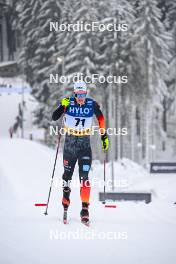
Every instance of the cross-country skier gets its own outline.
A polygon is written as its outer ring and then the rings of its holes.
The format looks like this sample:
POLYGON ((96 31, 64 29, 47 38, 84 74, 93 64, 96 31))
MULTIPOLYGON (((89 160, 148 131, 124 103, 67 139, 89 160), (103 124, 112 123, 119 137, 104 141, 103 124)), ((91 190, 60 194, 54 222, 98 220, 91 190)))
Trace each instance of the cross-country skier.
POLYGON ((84 224, 88 225, 89 221, 89 212, 88 210, 91 186, 90 185, 88 174, 91 167, 92 159, 92 155, 90 143, 90 137, 92 124, 92 120, 94 113, 98 121, 101 134, 101 138, 103 150, 106 151, 108 150, 109 142, 106 132, 105 127, 105 120, 101 110, 97 102, 92 99, 87 97, 87 90, 86 83, 82 81, 74 84, 74 96, 69 98, 63 98, 60 103, 57 109, 53 112, 52 119, 55 121, 59 119, 64 112, 64 126, 66 133, 65 141, 64 146, 63 159, 64 171, 62 179, 63 179, 63 195, 62 202, 64 209, 64 224, 67 220, 67 210, 70 204, 70 191, 71 193, 70 183, 72 179, 72 176, 76 162, 78 161, 79 168, 80 190, 80 195, 82 203, 82 209, 80 213, 81 220, 84 224))

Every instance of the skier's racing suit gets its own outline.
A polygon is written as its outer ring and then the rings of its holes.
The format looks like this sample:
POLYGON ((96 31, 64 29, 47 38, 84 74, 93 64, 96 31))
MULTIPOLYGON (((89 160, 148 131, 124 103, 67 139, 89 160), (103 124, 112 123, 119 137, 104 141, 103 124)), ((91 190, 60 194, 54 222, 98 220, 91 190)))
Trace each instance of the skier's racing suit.
POLYGON ((80 190, 80 194, 83 206, 88 205, 90 196, 90 184, 88 174, 90 170, 92 161, 92 153, 90 143, 90 138, 92 122, 93 115, 95 114, 99 124, 99 128, 103 131, 102 136, 106 135, 105 128, 105 120, 101 110, 97 102, 90 98, 86 98, 83 106, 79 105, 74 97, 71 97, 69 106, 65 108, 60 103, 57 109, 53 112, 52 119, 55 121, 59 119, 65 111, 64 122, 64 126, 66 133, 64 145, 63 159, 64 171, 62 178, 63 180, 63 196, 62 203, 65 209, 69 207, 70 201, 70 194, 71 190, 70 187, 70 183, 74 170, 75 165, 78 159, 79 173, 79 177, 81 184, 80 190))

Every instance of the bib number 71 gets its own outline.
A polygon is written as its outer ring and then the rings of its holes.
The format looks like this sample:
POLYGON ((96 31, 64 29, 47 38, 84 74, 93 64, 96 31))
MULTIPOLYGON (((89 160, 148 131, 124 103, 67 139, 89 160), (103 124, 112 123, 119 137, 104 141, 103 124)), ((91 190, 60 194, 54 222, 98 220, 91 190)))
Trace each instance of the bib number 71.
POLYGON ((83 127, 84 127, 85 121, 85 119, 77 118, 75 118, 76 122, 75 126, 78 126, 81 121, 83 127))

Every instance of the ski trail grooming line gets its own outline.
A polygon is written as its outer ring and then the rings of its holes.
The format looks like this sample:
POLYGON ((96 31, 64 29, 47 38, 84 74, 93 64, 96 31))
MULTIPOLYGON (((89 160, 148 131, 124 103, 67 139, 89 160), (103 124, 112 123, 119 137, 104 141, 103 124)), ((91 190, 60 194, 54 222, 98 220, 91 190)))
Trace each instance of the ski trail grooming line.
POLYGON ((104 201, 101 203, 105 205, 105 208, 117 208, 117 206, 112 204, 108 204, 110 205, 106 204, 106 185, 105 187, 106 183, 106 153, 104 150, 104 201))

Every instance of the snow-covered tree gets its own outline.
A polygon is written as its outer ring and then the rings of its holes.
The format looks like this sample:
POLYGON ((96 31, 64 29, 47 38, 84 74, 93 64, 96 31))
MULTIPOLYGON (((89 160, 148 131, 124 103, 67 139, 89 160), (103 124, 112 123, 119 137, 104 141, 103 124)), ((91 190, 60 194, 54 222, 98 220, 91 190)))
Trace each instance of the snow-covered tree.
POLYGON ((157 106, 161 104, 163 98, 167 93, 167 87, 165 81, 167 77, 168 69, 168 63, 170 56, 169 47, 168 43, 171 39, 164 26, 160 19, 161 19, 161 12, 157 6, 157 1, 153 0, 148 1, 144 0, 139 2, 139 8, 138 6, 139 15, 134 24, 133 49, 136 50, 136 55, 140 68, 141 73, 144 77, 144 81, 141 87, 141 96, 139 96, 141 102, 144 102, 143 114, 144 114, 143 118, 145 127, 144 131, 145 145, 145 150, 146 164, 149 160, 149 151, 151 127, 155 126, 152 122, 155 114, 155 110, 157 106))
POLYGON ((53 106, 53 103, 51 99, 52 93, 55 87, 49 83, 49 73, 56 73, 56 68, 55 61, 53 61, 53 55, 58 53, 58 48, 56 42, 56 31, 50 31, 50 22, 58 21, 61 15, 61 10, 59 2, 54 0, 49 0, 47 1, 43 1, 40 11, 37 18, 37 37, 36 44, 37 46, 33 60, 32 69, 34 73, 34 77, 33 79, 34 83, 33 88, 33 94, 36 99, 41 103, 38 113, 36 111, 37 123, 47 129, 50 122, 51 118, 51 110, 53 106), (49 112, 45 109, 48 108, 49 112), (41 118, 41 112, 43 116, 41 118))
POLYGON ((115 136, 111 143, 111 159, 116 159, 125 156, 132 159, 136 158, 136 148, 137 144, 143 147, 143 157, 149 157, 149 145, 154 145, 155 123, 156 111, 164 113, 164 103, 167 98, 167 103, 173 98, 175 86, 175 45, 174 39, 175 29, 175 2, 168 0, 168 7, 165 0, 134 0, 130 1, 124 0, 115 0, 111 1, 103 0, 36 0, 29 3, 23 0, 14 0, 18 3, 19 25, 22 35, 22 50, 20 56, 20 63, 25 74, 33 89, 33 94, 39 103, 36 113, 36 121, 40 127, 48 128, 51 118, 51 113, 61 97, 71 93, 72 80, 69 84, 49 84, 49 74, 57 74, 72 77, 77 73, 90 76, 95 73, 106 77, 110 75, 117 76, 128 76, 128 84, 118 83, 108 84, 108 82, 88 85, 90 89, 90 94, 102 105, 106 118, 107 126, 118 128, 128 127, 128 136, 123 137, 115 136), (53 20, 66 25, 80 23, 84 24, 95 22, 106 25, 110 23, 118 25, 127 24, 128 31, 78 31, 70 30, 49 31, 49 24, 53 20), (169 23, 169 34, 166 29, 166 19, 169 23), (169 8, 168 18, 165 15, 169 8))
POLYGON ((173 98, 173 94, 174 96, 176 92, 176 1, 171 1, 169 0, 167 4, 168 4, 168 9, 167 22, 167 26, 170 31, 172 36, 171 51, 172 56, 169 62, 169 76, 170 88, 173 98))
MULTIPOLYGON (((110 23, 116 25, 116 30, 110 31, 106 30, 102 32, 98 32, 99 44, 99 53, 97 58, 98 72, 106 77, 110 75, 116 76, 118 78, 119 76, 128 75, 126 70, 127 66, 126 62, 126 58, 128 54, 128 50, 125 48, 128 46, 130 27, 133 22, 134 16, 132 6, 129 2, 124 0, 125 1, 111 1, 107 7, 107 1, 99 1, 99 6, 100 12, 98 12, 100 24, 101 23, 106 25, 110 23), (128 30, 123 32, 120 27, 124 24, 127 24, 128 30), (118 27, 120 28, 118 32, 118 27)), ((122 89, 123 84, 117 83, 109 84, 106 82, 100 85, 99 93, 102 94, 102 102, 105 107, 107 126, 111 126, 117 129, 121 127, 122 103, 122 89), (111 105, 114 107, 109 107, 111 105)), ((120 137, 115 136, 115 142, 112 142, 112 145, 115 146, 115 159, 122 157, 120 137)), ((110 151, 113 152, 113 149, 110 151)))
POLYGON ((39 10, 41 6, 40 1, 36 1, 32 0, 31 2, 27 2, 23 0, 19 0, 16 4, 16 9, 18 13, 18 28, 21 33, 22 39, 20 56, 19 61, 21 68, 22 73, 26 75, 26 79, 32 86, 33 82, 33 70, 32 72, 33 59, 35 55, 35 51, 37 47, 36 43, 37 39, 37 30, 36 30, 38 26, 37 21, 37 15, 36 11, 38 11, 39 10))
POLYGON ((53 54, 57 53, 58 49, 56 43, 56 31, 50 31, 50 22, 59 20, 61 15, 60 1, 55 1, 51 0, 45 1, 36 1, 28 2, 21 0, 18 4, 17 8, 19 15, 19 27, 22 33, 22 49, 20 55, 20 62, 21 68, 23 72, 26 76, 27 80, 31 85, 33 89, 32 93, 37 100, 40 104, 38 109, 35 113, 36 119, 35 121, 40 127, 47 128, 49 123, 51 119, 51 110, 50 105, 52 105, 50 98, 52 94, 52 90, 55 87, 51 87, 49 83, 49 73, 55 73, 56 69, 56 65, 53 62, 53 54))
MULTIPOLYGON (((96 34, 90 30, 90 32, 83 30, 75 31, 71 29, 68 31, 63 31, 58 34, 58 40, 59 52, 64 59, 64 72, 66 76, 70 77, 71 80, 77 73, 84 76, 86 75, 90 76, 91 74, 95 73, 95 69, 96 67, 94 63, 96 52, 95 46, 96 42, 96 34)), ((94 12, 93 4, 94 0, 84 1, 86 0, 76 1, 70 0, 72 1, 66 1, 65 5, 63 10, 61 23, 67 24, 65 25, 72 24, 82 23, 83 27, 87 23, 91 23, 96 18, 94 12)))

